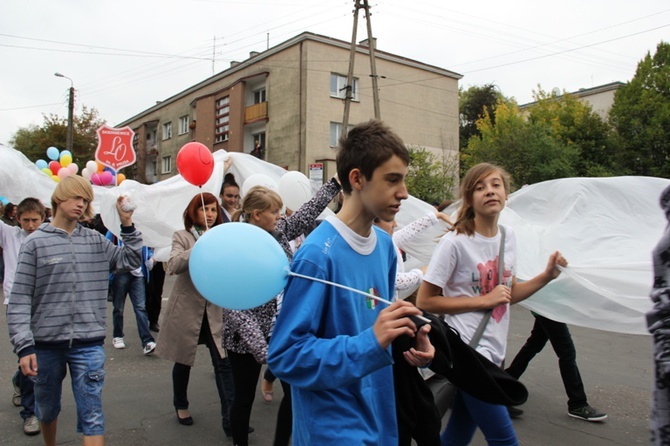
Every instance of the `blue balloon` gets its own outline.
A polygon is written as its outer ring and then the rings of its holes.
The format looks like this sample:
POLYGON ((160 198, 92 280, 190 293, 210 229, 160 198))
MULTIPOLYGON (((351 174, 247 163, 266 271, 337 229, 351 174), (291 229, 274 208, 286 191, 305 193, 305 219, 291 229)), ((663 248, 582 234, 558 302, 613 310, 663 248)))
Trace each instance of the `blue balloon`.
POLYGON ((60 157, 67 156, 73 157, 72 156, 72 155, 70 151, 66 150, 65 150, 61 152, 60 153, 60 157))
POLYGON ((48 163, 44 160, 40 159, 35 162, 37 168, 39 169, 48 168, 48 163))
POLYGON ((55 147, 52 146, 47 149, 46 153, 49 159, 53 160, 55 161, 59 159, 59 150, 55 147))
POLYGON ((203 297, 218 306, 235 310, 245 310, 259 306, 271 300, 286 286, 289 270, 288 258, 279 244, 267 231, 248 223, 233 222, 219 225, 207 231, 198 239, 191 252, 189 262, 189 272, 194 285, 203 297))
POLYGON ((6 205, 10 202, 9 201, 6 197, 2 196, 0 196, 0 203, 2 203, 2 205, 6 205))

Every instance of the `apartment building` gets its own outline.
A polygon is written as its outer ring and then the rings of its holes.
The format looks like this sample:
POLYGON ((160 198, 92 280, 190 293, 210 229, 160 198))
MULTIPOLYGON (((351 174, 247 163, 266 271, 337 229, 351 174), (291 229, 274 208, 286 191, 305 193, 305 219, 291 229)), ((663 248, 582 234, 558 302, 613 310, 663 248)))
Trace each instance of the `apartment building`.
MULTIPOLYGON (((263 52, 252 52, 247 60, 231 63, 229 68, 160 102, 118 125, 131 127, 136 133, 135 141, 138 163, 138 181, 151 183, 176 175, 175 159, 180 148, 187 142, 198 141, 211 149, 251 153, 257 140, 263 149, 263 159, 285 168, 307 173, 311 163, 323 163, 325 179, 334 174, 337 142, 342 130, 344 104, 343 100, 349 62, 350 42, 305 32, 263 52)), ((379 89, 381 118, 399 134, 408 146, 426 147, 442 159, 452 158, 458 154, 458 81, 462 76, 452 71, 375 49, 379 89)), ((353 94, 349 120, 350 125, 367 120, 374 116, 374 109, 368 45, 365 41, 357 45, 354 71, 353 94)))

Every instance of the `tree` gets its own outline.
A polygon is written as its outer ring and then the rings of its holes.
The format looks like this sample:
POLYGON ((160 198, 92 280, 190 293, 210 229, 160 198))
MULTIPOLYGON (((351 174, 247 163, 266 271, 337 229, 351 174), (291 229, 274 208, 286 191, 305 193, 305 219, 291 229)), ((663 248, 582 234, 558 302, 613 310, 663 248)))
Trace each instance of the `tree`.
MULTIPOLYGON (((46 149, 52 145, 62 150, 66 147, 67 131, 67 118, 53 114, 44 117, 44 123, 40 126, 32 125, 25 128, 19 128, 10 140, 10 144, 33 162, 46 157, 46 149)), ((73 162, 82 168, 87 161, 93 159, 97 145, 97 128, 104 124, 104 120, 100 119, 95 108, 89 109, 84 105, 81 112, 74 116, 73 123, 73 162)))
POLYGON ((480 135, 476 125, 477 121, 483 117, 486 112, 491 118, 493 123, 495 123, 495 108, 499 100, 503 99, 503 95, 494 84, 486 84, 482 86, 472 86, 466 90, 459 89, 459 147, 462 149, 467 147, 468 141, 471 137, 480 135))
POLYGON ((515 103, 501 100, 497 104, 495 123, 488 112, 477 123, 477 127, 482 136, 470 138, 467 149, 462 152, 462 163, 468 167, 481 162, 492 162, 505 168, 511 175, 516 186, 538 182, 556 178, 574 176, 576 163, 579 152, 573 145, 566 144, 552 135, 551 128, 543 122, 527 120, 519 111, 515 103))
POLYGON ((541 88, 533 94, 536 102, 528 111, 528 122, 546 126, 552 137, 563 143, 574 147, 580 153, 573 166, 576 176, 609 176, 620 173, 618 168, 614 162, 614 143, 611 128, 607 122, 592 110, 591 106, 572 95, 565 93, 559 97, 554 93, 546 93, 541 88))
POLYGON ((409 172, 406 180, 408 191, 411 195, 428 203, 439 203, 446 199, 452 199, 457 182, 458 166, 458 158, 445 155, 443 160, 439 160, 438 156, 422 147, 409 147, 410 161, 409 172))
POLYGON ((666 178, 670 177, 670 43, 662 42, 657 45, 656 53, 652 56, 649 52, 639 63, 633 79, 617 91, 614 103, 610 112, 610 122, 616 130, 620 143, 620 148, 616 154, 617 162, 626 167, 630 174, 655 176, 666 178))

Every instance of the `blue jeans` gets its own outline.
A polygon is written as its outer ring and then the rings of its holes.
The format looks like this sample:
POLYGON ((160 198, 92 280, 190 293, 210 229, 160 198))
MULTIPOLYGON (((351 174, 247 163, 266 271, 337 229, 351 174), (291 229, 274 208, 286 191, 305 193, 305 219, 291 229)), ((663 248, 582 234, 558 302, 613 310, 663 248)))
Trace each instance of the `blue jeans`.
POLYGON ((135 276, 129 272, 116 273, 112 284, 113 300, 113 336, 123 338, 124 336, 123 326, 124 322, 124 308, 126 299, 126 295, 130 294, 130 299, 133 306, 136 319, 139 336, 144 347, 149 342, 154 342, 154 339, 149 330, 148 316, 145 306, 146 295, 145 294, 145 281, 144 277, 135 276))
POLYGON ((554 321, 534 313, 535 321, 531 334, 524 345, 515 357, 506 372, 517 379, 523 374, 531 360, 542 350, 549 340, 559 360, 559 369, 568 399, 568 410, 578 409, 587 405, 587 398, 579 370, 576 363, 576 350, 568 328, 565 323, 554 321))
POLYGON ((34 386, 33 381, 22 373, 20 367, 19 368, 12 379, 20 389, 21 393, 21 404, 23 408, 20 412, 21 418, 25 420, 29 418, 35 414, 35 403, 34 386))
POLYGON ((105 355, 103 346, 87 346, 64 349, 35 349, 38 367, 38 375, 30 378, 34 381, 35 405, 35 412, 39 420, 45 423, 50 423, 58 417, 61 407, 62 383, 66 375, 68 365, 71 377, 73 393, 76 405, 77 415, 77 431, 87 436, 104 435, 104 419, 101 396, 105 373, 104 369, 105 355))
POLYGON ((486 439, 488 445, 505 446, 518 446, 518 441, 510 418, 505 406, 487 403, 477 399, 463 391, 457 390, 454 401, 453 410, 446 428, 441 435, 441 446, 464 446, 470 444, 477 427, 481 429, 486 439))

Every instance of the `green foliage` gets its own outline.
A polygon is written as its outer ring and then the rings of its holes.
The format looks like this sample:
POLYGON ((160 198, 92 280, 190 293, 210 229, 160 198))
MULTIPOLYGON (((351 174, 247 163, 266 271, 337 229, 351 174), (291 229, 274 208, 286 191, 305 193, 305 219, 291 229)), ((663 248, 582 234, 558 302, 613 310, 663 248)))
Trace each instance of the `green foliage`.
MULTIPOLYGON (((40 126, 32 125, 25 128, 19 128, 10 140, 10 144, 16 149, 20 151, 33 162, 39 159, 47 160, 46 151, 48 147, 54 146, 61 150, 65 150, 67 137, 67 118, 52 114, 44 117, 44 123, 40 126)), ((87 161, 93 159, 97 145, 97 128, 104 124, 104 120, 100 119, 96 109, 89 109, 84 105, 81 112, 74 115, 73 122, 73 162, 77 164, 82 168, 87 161)))
POLYGON ((471 137, 480 135, 476 123, 487 112, 495 124, 495 108, 499 100, 504 99, 498 88, 493 84, 486 84, 482 86, 472 86, 466 90, 459 89, 459 146, 461 149, 467 146, 468 141, 471 137))
POLYGON ((550 127, 528 121, 520 114, 516 104, 500 101, 497 106, 495 125, 487 113, 477 124, 482 137, 471 138, 461 161, 469 167, 481 162, 492 162, 505 168, 511 175, 516 186, 538 182, 556 178, 575 176, 574 166, 578 152, 573 146, 563 143, 552 136, 550 127))
POLYGON ((515 103, 501 99, 494 108, 495 117, 488 111, 477 122, 478 136, 470 138, 467 146, 462 151, 461 160, 464 170, 480 162, 492 162, 500 165, 510 172, 517 186, 558 178, 577 176, 609 176, 623 173, 616 163, 614 155, 616 143, 609 125, 587 105, 569 94, 557 95, 540 90, 534 93, 535 104, 521 113, 515 103))
POLYGON ((409 147, 410 159, 409 172, 406 180, 408 191, 411 195, 428 203, 439 203, 446 199, 451 199, 456 186, 456 180, 458 172, 458 161, 457 157, 450 158, 446 156, 441 160, 433 153, 422 147, 409 147))
POLYGON ((631 81, 617 91, 614 103, 610 113, 610 121, 617 132, 620 146, 616 152, 616 159, 619 164, 625 167, 628 173, 638 175, 647 175, 667 178, 670 177, 670 43, 662 42, 657 45, 656 53, 652 56, 649 52, 639 63, 635 75, 631 81))

